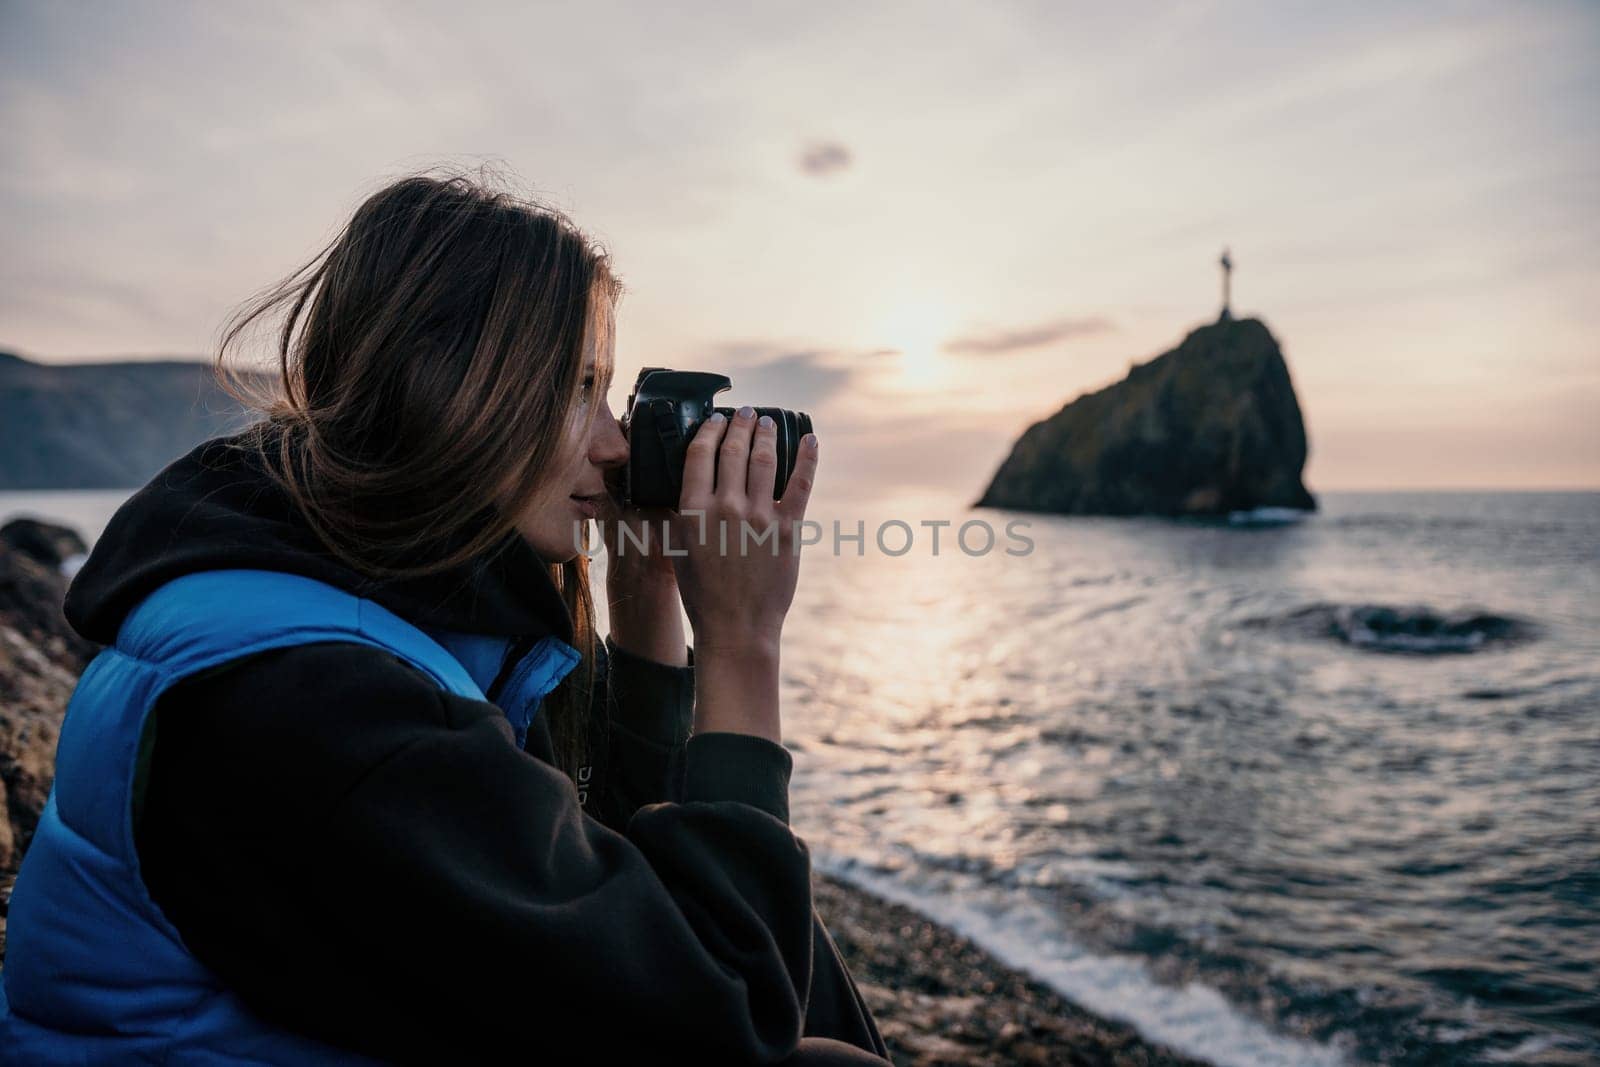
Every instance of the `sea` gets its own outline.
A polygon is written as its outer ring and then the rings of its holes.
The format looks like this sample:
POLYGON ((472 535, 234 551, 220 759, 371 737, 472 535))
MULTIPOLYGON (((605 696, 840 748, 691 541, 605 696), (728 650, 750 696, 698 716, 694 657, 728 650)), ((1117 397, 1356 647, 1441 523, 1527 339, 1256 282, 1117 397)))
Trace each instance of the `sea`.
MULTIPOLYGON (((977 508, 955 492, 904 489, 818 496, 783 645, 784 744, 795 754, 791 816, 818 869, 923 912, 1096 1013, 1128 1022, 1149 1038, 1219 1064, 1600 1063, 1600 493, 1464 492, 1324 493, 1314 515, 1265 511, 1211 521, 1061 517, 977 508)), ((0 493, 0 521, 19 512, 65 521, 93 540, 127 492, 0 493)))

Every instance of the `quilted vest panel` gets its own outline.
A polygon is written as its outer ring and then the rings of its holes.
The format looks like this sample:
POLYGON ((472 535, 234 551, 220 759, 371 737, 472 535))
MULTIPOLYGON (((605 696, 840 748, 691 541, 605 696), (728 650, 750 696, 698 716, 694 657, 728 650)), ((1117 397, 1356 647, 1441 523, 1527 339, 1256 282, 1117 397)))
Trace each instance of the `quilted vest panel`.
MULTIPOLYGON (((9 908, 7 956, 0 977, 0 1062, 71 1064, 370 1063, 374 1061, 266 1024, 192 956, 144 886, 134 842, 131 800, 138 748, 148 714, 163 691, 182 678, 254 652, 301 643, 345 640, 390 650, 456 695, 481 700, 502 663, 507 638, 421 629, 375 603, 307 577, 268 570, 228 569, 186 574, 151 593, 124 621, 115 644, 101 651, 84 671, 69 703, 58 746, 54 785, 16 880, 9 908)), ((552 637, 541 639, 517 665, 499 699, 521 743, 538 705, 578 660, 578 651, 552 637)))

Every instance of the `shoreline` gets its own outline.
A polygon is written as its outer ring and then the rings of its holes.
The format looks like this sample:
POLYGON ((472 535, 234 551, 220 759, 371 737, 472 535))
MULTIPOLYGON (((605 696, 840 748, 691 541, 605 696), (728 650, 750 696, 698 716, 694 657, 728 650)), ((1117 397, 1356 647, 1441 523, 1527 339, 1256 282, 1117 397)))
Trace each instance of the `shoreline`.
POLYGON ((966 937, 908 908, 819 871, 813 877, 815 904, 878 1023, 895 1063, 901 1067, 995 1067, 1012 1064, 1151 1065, 1203 1066, 1205 1062, 1144 1039, 1131 1025, 1108 1020, 1075 1004, 1050 987, 1001 962, 966 937))

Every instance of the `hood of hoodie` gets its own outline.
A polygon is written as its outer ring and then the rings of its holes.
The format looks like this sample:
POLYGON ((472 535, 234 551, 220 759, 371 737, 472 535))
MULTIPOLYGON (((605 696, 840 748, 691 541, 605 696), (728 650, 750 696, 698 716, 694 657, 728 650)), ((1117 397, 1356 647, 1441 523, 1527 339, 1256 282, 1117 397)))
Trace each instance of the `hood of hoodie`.
POLYGON ((68 622, 84 637, 104 646, 113 643, 125 617, 146 596, 165 583, 193 571, 234 568, 281 570, 313 578, 372 600, 415 624, 469 633, 530 637, 551 635, 571 644, 574 623, 544 561, 515 531, 496 548, 456 568, 427 576, 379 582, 347 566, 321 544, 290 500, 263 468, 259 457, 237 434, 208 440, 165 468, 118 509, 70 584, 64 607, 68 622))

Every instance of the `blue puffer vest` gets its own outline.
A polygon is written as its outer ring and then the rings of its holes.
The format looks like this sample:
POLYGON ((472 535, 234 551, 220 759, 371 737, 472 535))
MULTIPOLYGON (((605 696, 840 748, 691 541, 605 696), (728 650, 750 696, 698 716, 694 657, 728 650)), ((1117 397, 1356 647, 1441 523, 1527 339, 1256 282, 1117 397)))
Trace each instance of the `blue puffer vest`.
MULTIPOLYGON (((256 1064, 367 1063, 371 1061, 270 1025, 257 1017, 192 955, 146 890, 135 849, 131 802, 140 741, 148 713, 165 688, 190 675, 255 652, 306 642, 349 641, 388 649, 457 695, 479 699, 497 676, 510 641, 504 637, 421 629, 375 603, 309 578, 276 571, 233 569, 191 573, 169 582, 145 598, 121 625, 115 644, 101 651, 84 670, 68 706, 58 745, 55 782, 18 875, 9 907, 7 956, 0 977, 0 1064, 256 1064)), ((499 698, 520 744, 543 697, 577 664, 579 652, 556 637, 544 637, 518 663, 499 698)))

